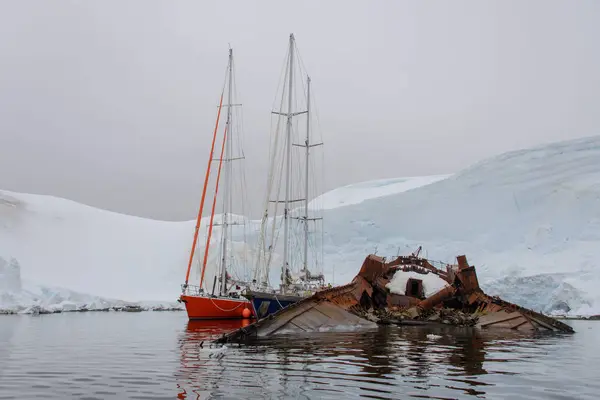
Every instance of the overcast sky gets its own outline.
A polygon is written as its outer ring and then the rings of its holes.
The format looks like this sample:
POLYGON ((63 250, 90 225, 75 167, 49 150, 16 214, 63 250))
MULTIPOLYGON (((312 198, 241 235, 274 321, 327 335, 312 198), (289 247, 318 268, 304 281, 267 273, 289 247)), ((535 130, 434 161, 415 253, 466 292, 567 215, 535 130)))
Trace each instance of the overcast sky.
POLYGON ((244 105, 244 120, 247 180, 253 194, 250 199, 257 209, 266 178, 270 116, 290 32, 294 33, 305 65, 311 76, 325 143, 326 189, 368 179, 455 172, 477 160, 509 150, 557 140, 600 134, 600 2, 596 1, 312 1, 46 1, 0 0, 0 188, 61 196, 96 206, 137 215, 172 220, 191 219, 196 214, 229 44, 235 49, 238 96, 244 105))

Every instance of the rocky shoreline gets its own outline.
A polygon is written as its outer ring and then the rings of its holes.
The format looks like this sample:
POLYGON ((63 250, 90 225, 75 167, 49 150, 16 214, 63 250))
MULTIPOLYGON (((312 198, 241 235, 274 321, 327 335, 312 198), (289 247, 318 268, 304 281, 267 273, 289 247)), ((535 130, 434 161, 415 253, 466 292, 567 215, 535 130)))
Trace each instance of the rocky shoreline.
POLYGON ((90 309, 84 306, 71 310, 65 310, 59 309, 53 310, 49 310, 39 306, 33 306, 25 310, 20 311, 12 310, 6 310, 0 309, 0 315, 15 315, 19 314, 34 315, 59 314, 66 313, 95 312, 141 312, 150 311, 163 312, 168 311, 172 312, 179 311, 184 311, 184 308, 174 307, 155 306, 151 307, 146 307, 135 305, 129 306, 117 306, 102 308, 96 308, 90 309))
POLYGON ((594 315, 590 316, 555 316, 554 318, 562 320, 600 320, 600 315, 594 315))

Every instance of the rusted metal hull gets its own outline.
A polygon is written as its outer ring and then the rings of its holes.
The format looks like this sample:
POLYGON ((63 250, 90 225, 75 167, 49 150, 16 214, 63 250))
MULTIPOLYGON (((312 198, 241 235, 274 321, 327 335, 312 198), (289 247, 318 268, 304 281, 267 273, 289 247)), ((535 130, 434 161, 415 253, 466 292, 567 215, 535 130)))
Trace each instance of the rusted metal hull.
POLYGON ((535 332, 539 331, 574 332, 571 327, 555 319, 486 294, 480 289, 475 268, 469 265, 465 256, 458 256, 456 265, 447 265, 445 270, 436 268, 427 260, 414 255, 398 257, 390 262, 381 257, 370 255, 366 258, 358 274, 349 284, 321 291, 248 326, 223 336, 221 342, 238 341, 253 337, 264 337, 285 333, 364 328, 372 327, 377 323, 416 324, 439 323, 474 326, 481 329, 498 328, 535 332), (409 271, 424 274, 433 273, 447 282, 447 286, 427 298, 422 297, 419 282, 410 282, 417 295, 397 294, 391 293, 386 287, 395 274, 409 271))
POLYGON ((477 310, 480 314, 478 322, 476 326, 482 328, 501 327, 521 331, 539 331, 574 332, 571 327, 554 318, 544 315, 508 302, 496 297, 490 297, 485 294, 486 298, 481 303, 481 307, 477 310))

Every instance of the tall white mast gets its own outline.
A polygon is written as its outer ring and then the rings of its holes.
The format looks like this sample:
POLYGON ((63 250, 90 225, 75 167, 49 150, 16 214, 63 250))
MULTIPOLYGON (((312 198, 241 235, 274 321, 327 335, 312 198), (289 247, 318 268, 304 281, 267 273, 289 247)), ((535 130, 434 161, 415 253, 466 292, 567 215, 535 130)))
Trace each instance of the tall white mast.
POLYGON ((305 272, 305 277, 307 281, 309 276, 308 265, 308 220, 309 222, 308 213, 309 191, 309 160, 310 138, 310 84, 311 82, 310 77, 307 77, 307 108, 306 110, 307 124, 305 144, 306 148, 305 159, 305 196, 304 219, 304 258, 303 260, 305 272))
POLYGON ((224 162, 226 163, 225 167, 225 190, 223 204, 222 252, 221 269, 221 277, 220 294, 225 296, 227 283, 226 280, 228 255, 227 254, 228 249, 227 245, 229 224, 229 216, 231 205, 231 190, 232 180, 231 159, 232 155, 231 150, 231 137, 232 131, 231 127, 232 99, 232 79, 233 57, 232 49, 230 47, 229 52, 229 66, 227 112, 225 143, 226 152, 224 162))
POLYGON ((288 261, 288 257, 289 245, 288 241, 289 233, 289 213, 290 193, 291 187, 290 183, 291 163, 291 151, 292 139, 291 134, 293 111, 292 113, 293 85, 294 49, 294 35, 290 33, 289 44, 289 77, 288 100, 287 118, 286 141, 286 166, 285 170, 286 178, 284 209, 284 247, 281 283, 281 288, 282 292, 285 292, 286 283, 286 270, 289 266, 288 261))

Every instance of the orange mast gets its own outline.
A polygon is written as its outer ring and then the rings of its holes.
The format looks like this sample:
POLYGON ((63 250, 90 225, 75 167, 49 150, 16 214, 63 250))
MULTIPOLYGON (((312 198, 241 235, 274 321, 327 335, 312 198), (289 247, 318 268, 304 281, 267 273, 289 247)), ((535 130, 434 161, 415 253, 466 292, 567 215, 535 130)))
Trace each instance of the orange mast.
MULTIPOLYGON (((222 106, 224 89, 221 95, 220 100, 216 122, 212 141, 210 154, 207 167, 203 190, 200 203, 195 229, 192 247, 186 273, 185 285, 184 288, 186 288, 188 284, 190 272, 197 241, 199 229, 200 227, 206 192, 210 174, 210 170, 214 153, 215 144, 218 128, 222 106)), ((202 274, 205 272, 203 270, 202 274)))
POLYGON ((227 125, 224 134, 221 152, 219 160, 219 163, 215 189, 212 207, 208 233, 203 261, 201 277, 200 284, 201 288, 203 283, 207 261, 209 247, 213 226, 214 215, 219 185, 220 179, 221 170, 225 147, 226 140, 227 136, 227 125))

